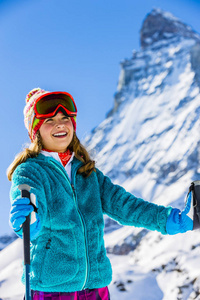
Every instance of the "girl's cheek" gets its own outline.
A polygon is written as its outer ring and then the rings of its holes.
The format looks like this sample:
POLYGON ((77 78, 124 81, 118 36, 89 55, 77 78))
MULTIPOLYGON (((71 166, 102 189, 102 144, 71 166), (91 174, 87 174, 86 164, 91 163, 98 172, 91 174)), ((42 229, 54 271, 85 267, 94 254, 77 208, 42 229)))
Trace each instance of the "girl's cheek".
POLYGON ((46 130, 50 130, 53 126, 52 122, 51 124, 49 123, 47 124, 45 124, 45 128, 46 130))

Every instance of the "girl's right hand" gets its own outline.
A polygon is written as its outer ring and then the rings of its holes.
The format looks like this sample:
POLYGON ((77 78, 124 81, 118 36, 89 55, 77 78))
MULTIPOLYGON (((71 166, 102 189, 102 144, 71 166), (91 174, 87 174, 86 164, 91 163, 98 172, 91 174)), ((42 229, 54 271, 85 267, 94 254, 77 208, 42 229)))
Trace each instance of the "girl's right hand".
POLYGON ((15 233, 21 238, 22 238, 22 226, 25 221, 27 216, 31 213, 30 230, 30 236, 31 240, 35 238, 40 230, 41 226, 38 214, 34 211, 34 207, 28 198, 23 198, 19 197, 13 201, 10 213, 10 224, 15 233))

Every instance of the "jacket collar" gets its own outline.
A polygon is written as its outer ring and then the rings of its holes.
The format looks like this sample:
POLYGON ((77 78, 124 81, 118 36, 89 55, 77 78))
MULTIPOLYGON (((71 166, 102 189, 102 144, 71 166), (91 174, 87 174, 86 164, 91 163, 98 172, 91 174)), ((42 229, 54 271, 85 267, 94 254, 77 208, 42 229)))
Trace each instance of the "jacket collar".
MULTIPOLYGON (((53 157, 49 157, 42 155, 44 154, 39 153, 39 154, 36 158, 35 157, 36 161, 47 162, 53 161, 57 163, 58 163, 53 157)), ((74 156, 72 162, 71 162, 73 166, 73 167, 78 168, 82 166, 84 164, 74 156)), ((32 159, 34 159, 33 157, 32 159)))

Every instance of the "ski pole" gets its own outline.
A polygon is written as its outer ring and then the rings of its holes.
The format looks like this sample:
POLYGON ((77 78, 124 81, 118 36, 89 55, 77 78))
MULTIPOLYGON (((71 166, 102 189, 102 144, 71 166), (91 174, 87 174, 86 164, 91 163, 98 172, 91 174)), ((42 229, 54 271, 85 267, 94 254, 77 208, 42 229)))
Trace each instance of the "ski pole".
MULTIPOLYGON (((26 220, 23 224, 23 243, 24 255, 25 275, 25 300, 31 300, 30 278, 30 216, 29 214, 26 218, 26 220)), ((23 185, 19 185, 18 187, 21 192, 21 197, 25 197, 30 199, 30 186, 29 186, 25 184, 21 184, 23 185)))

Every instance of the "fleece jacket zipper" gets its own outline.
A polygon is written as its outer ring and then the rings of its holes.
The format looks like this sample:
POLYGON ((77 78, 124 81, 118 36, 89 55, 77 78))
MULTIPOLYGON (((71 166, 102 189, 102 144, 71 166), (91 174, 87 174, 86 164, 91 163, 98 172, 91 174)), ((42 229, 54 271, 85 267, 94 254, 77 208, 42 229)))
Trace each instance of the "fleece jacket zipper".
POLYGON ((67 183, 68 182, 73 195, 73 199, 80 219, 84 235, 85 249, 85 253, 86 269, 84 282, 82 287, 82 291, 85 288, 88 276, 88 267, 89 263, 88 258, 88 247, 87 242, 86 227, 84 219, 82 214, 78 206, 77 198, 76 194, 75 183, 75 178, 76 172, 78 168, 77 168, 73 171, 72 178, 72 185, 64 168, 64 170, 63 171, 63 167, 59 165, 58 164, 55 160, 55 162, 51 160, 51 162, 55 167, 55 168, 59 170, 62 175, 67 179, 67 183))

